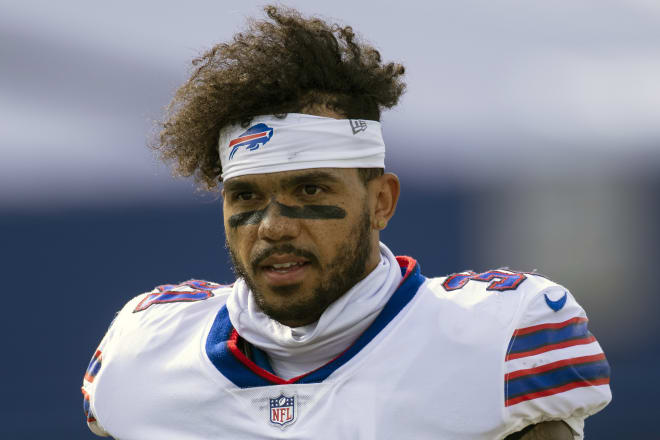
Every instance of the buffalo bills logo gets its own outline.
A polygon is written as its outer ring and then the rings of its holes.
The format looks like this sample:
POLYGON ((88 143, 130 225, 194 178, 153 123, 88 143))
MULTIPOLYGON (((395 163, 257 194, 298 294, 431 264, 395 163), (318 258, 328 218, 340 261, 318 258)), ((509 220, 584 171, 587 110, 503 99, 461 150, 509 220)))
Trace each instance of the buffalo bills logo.
POLYGON ((260 123, 252 126, 236 138, 231 140, 229 143, 229 147, 231 151, 229 155, 229 160, 231 160, 236 152, 240 147, 245 146, 247 150, 254 151, 269 141, 273 134, 273 129, 264 123, 260 123))
POLYGON ((273 424, 278 425, 282 428, 291 423, 295 420, 295 404, 296 396, 288 396, 281 394, 275 398, 270 398, 270 422, 273 424))

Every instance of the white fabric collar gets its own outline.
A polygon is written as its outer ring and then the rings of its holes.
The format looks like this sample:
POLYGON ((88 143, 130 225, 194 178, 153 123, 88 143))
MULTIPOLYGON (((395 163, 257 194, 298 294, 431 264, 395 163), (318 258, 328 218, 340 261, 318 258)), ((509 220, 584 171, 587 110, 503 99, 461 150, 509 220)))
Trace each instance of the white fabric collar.
POLYGON ((326 309, 317 322, 303 327, 290 328, 270 318, 259 309, 250 290, 242 279, 237 280, 227 303, 230 320, 240 336, 268 354, 273 369, 278 376, 287 380, 318 368, 333 359, 346 349, 374 320, 390 298, 402 280, 400 268, 393 254, 384 244, 380 242, 381 261, 372 272, 326 309))

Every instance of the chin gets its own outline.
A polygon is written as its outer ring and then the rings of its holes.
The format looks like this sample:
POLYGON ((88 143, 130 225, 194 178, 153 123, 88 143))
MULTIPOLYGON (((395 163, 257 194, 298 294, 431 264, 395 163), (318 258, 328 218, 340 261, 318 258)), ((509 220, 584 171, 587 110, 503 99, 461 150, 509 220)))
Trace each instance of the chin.
POLYGON ((295 283, 293 284, 285 285, 271 286, 267 287, 274 295, 281 296, 290 296, 295 294, 298 292, 302 291, 302 283, 295 283))
POLYGON ((320 316, 327 306, 324 301, 320 301, 316 296, 300 297, 303 292, 299 283, 295 285, 278 286, 275 288, 269 289, 264 293, 263 291, 253 290, 256 302, 260 309, 271 318, 283 324, 291 327, 305 325, 316 321, 320 316))

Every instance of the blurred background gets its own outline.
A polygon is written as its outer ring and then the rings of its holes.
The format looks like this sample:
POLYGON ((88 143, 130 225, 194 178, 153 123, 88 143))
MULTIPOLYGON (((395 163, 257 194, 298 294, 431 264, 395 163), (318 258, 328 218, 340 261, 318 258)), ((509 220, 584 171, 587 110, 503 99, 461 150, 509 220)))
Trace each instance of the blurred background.
MULTIPOLYGON (((599 339, 611 362, 614 400, 606 410, 588 420, 585 434, 592 439, 649 438, 657 436, 660 349, 658 317, 660 298, 653 284, 660 262, 660 3, 652 0, 529 2, 507 0, 440 2, 415 0, 374 2, 298 0, 286 4, 351 26, 381 50, 384 59, 402 62, 407 68, 408 91, 398 108, 383 115, 389 169, 400 175, 403 185, 399 209, 382 238, 395 253, 416 256, 428 277, 469 269, 480 271, 503 266, 521 270, 536 269, 569 288, 589 313, 591 330, 599 339)), ((196 278, 230 283, 233 279, 224 247, 221 206, 216 196, 196 192, 190 181, 173 179, 145 145, 174 90, 187 78, 192 58, 243 28, 248 16, 263 16, 258 1, 27 1, 0 0, 0 265, 5 313, 1 321, 3 392, 0 437, 8 439, 91 439, 82 416, 81 380, 90 357, 115 312, 131 297, 156 285, 196 278)))

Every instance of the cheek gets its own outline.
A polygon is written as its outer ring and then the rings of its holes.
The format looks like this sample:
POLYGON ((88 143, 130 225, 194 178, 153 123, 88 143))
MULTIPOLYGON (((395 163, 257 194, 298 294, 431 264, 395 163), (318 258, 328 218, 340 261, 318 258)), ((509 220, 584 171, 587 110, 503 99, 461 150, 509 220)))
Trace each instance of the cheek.
POLYGON ((329 221, 323 226, 317 225, 315 229, 313 224, 309 226, 315 231, 316 240, 322 253, 329 257, 334 258, 338 252, 346 242, 354 238, 357 223, 359 220, 348 217, 345 219, 334 221, 329 221))
POLYGON ((234 254, 244 261, 249 254, 249 250, 253 241, 251 238, 250 230, 255 228, 246 227, 232 228, 225 223, 225 235, 227 244, 234 254))

